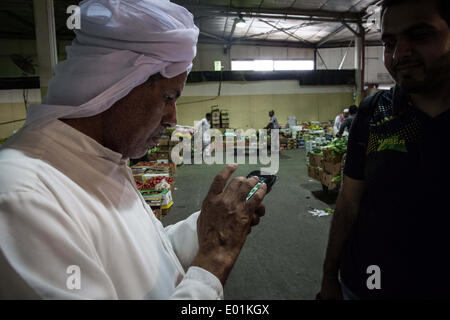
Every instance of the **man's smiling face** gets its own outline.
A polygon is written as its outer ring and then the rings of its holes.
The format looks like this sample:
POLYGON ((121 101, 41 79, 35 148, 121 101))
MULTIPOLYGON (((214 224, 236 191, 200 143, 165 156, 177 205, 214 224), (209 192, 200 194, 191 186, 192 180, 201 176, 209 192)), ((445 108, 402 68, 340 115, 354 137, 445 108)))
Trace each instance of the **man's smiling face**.
POLYGON ((450 61, 450 34, 449 27, 440 14, 434 1, 424 0, 404 3, 388 7, 384 13, 382 23, 382 39, 384 47, 384 62, 387 69, 400 86, 409 93, 419 93, 429 91, 445 81, 449 81, 450 61))

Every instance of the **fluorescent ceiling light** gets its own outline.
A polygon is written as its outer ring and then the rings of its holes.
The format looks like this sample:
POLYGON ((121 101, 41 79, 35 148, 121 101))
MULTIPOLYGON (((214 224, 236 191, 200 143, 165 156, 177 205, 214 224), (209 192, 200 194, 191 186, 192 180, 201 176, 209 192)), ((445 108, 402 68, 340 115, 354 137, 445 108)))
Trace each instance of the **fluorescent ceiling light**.
POLYGON ((233 72, 234 71, 273 71, 273 60, 237 60, 231 62, 233 72))
POLYGON ((309 70, 314 70, 314 60, 231 60, 231 69, 234 71, 286 71, 309 70))
POLYGON ((314 61, 312 60, 275 60, 274 63, 274 70, 279 71, 300 70, 313 70, 314 68, 314 61))
POLYGON ((389 90, 394 86, 392 85, 378 85, 377 89, 382 90, 389 90))
POLYGON ((254 63, 253 68, 254 71, 273 71, 274 69, 274 67, 273 60, 254 60, 253 63, 254 63))
POLYGON ((231 61, 231 66, 233 71, 252 71, 253 69, 253 60, 248 61, 246 60, 238 60, 236 61, 231 61))

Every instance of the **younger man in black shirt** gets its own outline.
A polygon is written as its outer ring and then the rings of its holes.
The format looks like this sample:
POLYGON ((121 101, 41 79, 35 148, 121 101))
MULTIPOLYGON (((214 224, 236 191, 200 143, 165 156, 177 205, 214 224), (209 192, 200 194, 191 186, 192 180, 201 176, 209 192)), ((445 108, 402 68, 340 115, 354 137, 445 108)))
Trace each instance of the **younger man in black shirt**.
POLYGON ((344 184, 338 199, 332 223, 324 267, 320 299, 435 299, 450 298, 450 261, 448 250, 450 243, 450 212, 448 204, 450 173, 450 57, 449 0, 384 0, 382 12, 382 33, 385 66, 396 81, 397 86, 389 92, 378 93, 364 100, 361 104, 351 129, 344 173, 344 184))

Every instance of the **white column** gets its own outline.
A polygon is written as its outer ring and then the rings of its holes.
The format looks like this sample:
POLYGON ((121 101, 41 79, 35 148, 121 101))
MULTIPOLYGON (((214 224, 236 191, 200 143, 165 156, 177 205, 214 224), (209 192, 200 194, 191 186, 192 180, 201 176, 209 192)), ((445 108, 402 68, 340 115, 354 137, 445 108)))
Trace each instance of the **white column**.
POLYGON ((33 0, 34 14, 36 38, 36 44, 38 60, 38 66, 40 82, 41 92, 43 98, 47 92, 49 80, 52 78, 57 62, 57 50, 55 26, 54 15, 54 9, 53 0, 33 0))

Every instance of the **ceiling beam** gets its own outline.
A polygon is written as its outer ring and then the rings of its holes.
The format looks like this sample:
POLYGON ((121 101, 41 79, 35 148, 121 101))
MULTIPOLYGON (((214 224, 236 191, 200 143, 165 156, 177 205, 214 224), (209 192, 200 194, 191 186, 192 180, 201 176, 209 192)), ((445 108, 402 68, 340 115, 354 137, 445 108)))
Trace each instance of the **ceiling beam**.
POLYGON ((343 30, 347 28, 346 27, 343 23, 342 25, 332 32, 330 33, 326 36, 321 39, 316 45, 318 47, 320 47, 321 46, 332 38, 337 34, 343 30))
POLYGON ((297 41, 293 42, 265 40, 242 40, 238 38, 233 40, 229 42, 225 39, 221 40, 211 37, 201 37, 198 42, 201 44, 206 44, 229 45, 234 45, 232 46, 239 45, 259 46, 282 47, 286 47, 307 48, 314 48, 314 46, 303 43, 297 41))
POLYGON ((229 42, 225 39, 221 37, 207 32, 201 31, 200 30, 200 34, 205 36, 211 38, 218 40, 224 43, 225 43, 229 42))
POLYGON ((281 9, 277 8, 257 8, 259 9, 245 7, 225 6, 210 6, 186 4, 179 0, 175 0, 174 2, 184 6, 190 10, 195 11, 218 13, 228 14, 232 16, 237 16, 242 13, 244 17, 262 17, 269 18, 271 15, 273 18, 290 19, 317 21, 334 22, 342 20, 351 23, 356 23, 361 21, 361 14, 356 12, 333 12, 321 10, 303 10, 291 8, 285 8, 281 9))
POLYGON ((360 33, 356 31, 350 26, 345 22, 342 22, 344 26, 352 32, 355 36, 360 37, 361 35, 360 33))
MULTIPOLYGON (((289 30, 293 29, 297 29, 300 27, 298 26, 293 26, 285 28, 273 29, 269 31, 256 34, 247 35, 241 38, 242 39, 249 39, 255 37, 263 36, 266 35, 270 35, 281 32, 284 30, 288 31, 289 30)), ((254 21, 253 19, 252 21, 254 21)), ((301 25, 300 26, 301 28, 301 25)))
POLYGON ((292 33, 288 32, 285 30, 278 27, 274 25, 269 22, 262 19, 258 19, 261 21, 267 24, 273 28, 282 32, 296 39, 309 45, 313 45, 313 44, 306 40, 292 33))
MULTIPOLYGON (((313 49, 316 47, 314 43, 311 45, 302 42, 294 41, 263 40, 254 39, 250 39, 233 39, 231 43, 233 45, 265 46, 274 47, 286 47, 305 48, 309 48, 313 49)), ((202 33, 205 37, 200 37, 198 43, 203 44, 208 44, 227 45, 230 43, 225 39, 220 39, 220 37, 214 37, 216 36, 208 37, 202 33)), ((348 47, 348 40, 338 42, 328 42, 321 46, 320 49, 327 48, 333 48, 348 47)), ((382 46, 381 41, 366 41, 365 44, 367 46, 382 46)))

